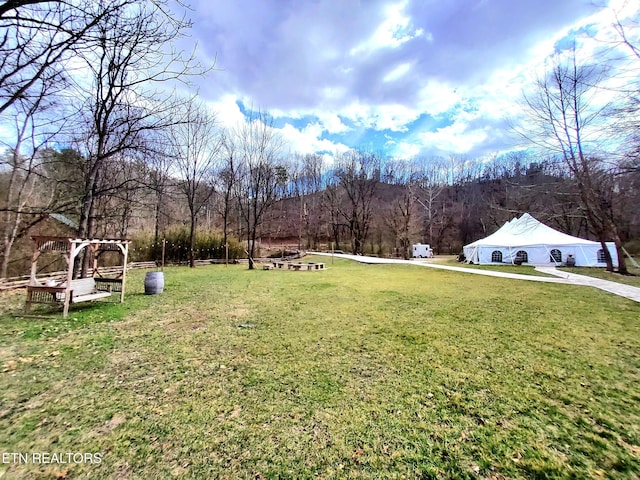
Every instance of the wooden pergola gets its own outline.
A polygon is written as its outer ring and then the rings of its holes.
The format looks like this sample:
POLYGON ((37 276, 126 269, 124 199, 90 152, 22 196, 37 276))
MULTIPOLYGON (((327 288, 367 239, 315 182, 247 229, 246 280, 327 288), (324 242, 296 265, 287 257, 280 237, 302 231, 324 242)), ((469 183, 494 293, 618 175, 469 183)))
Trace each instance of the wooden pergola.
POLYGON ((32 304, 38 303, 56 305, 63 304, 63 316, 67 317, 70 304, 104 298, 111 296, 113 292, 120 293, 119 298, 120 303, 124 303, 128 250, 130 241, 119 239, 86 239, 69 237, 33 236, 35 245, 31 263, 29 284, 27 288, 26 312, 30 311, 32 304), (40 256, 49 252, 59 253, 64 256, 67 264, 67 274, 64 283, 55 285, 39 282, 37 278, 37 263, 40 256), (98 269, 98 259, 104 252, 118 252, 121 256, 122 273, 116 278, 110 278, 102 277, 98 269), (93 261, 91 273, 84 278, 74 279, 74 271, 75 261, 85 248, 89 248, 93 261))

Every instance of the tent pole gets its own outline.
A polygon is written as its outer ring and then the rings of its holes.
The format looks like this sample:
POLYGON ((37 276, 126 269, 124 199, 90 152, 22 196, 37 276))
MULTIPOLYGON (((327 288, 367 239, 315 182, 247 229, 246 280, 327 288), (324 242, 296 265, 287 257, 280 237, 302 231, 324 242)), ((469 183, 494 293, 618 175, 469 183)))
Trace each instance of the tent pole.
POLYGON ((554 266, 558 266, 558 262, 551 256, 551 252, 548 247, 547 245, 543 244, 543 246, 546 252, 548 257, 554 264, 554 266))

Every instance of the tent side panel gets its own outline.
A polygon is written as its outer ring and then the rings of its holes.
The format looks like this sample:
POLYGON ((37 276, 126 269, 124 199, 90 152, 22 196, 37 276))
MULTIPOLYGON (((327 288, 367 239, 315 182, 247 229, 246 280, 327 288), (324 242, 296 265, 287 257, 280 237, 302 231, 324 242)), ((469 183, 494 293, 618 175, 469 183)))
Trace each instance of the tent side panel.
MULTIPOLYGON (((606 262, 598 260, 605 259, 600 255, 598 253, 602 248, 600 244, 595 244, 593 245, 580 245, 575 255, 576 261, 576 266, 589 267, 606 267, 606 262)), ((618 257, 616 248, 614 242, 606 242, 607 248, 611 255, 614 267, 618 267, 618 257)))
POLYGON ((473 244, 469 244, 469 245, 463 247, 463 253, 465 257, 465 261, 469 263, 477 263, 479 262, 478 255, 479 246, 473 244))

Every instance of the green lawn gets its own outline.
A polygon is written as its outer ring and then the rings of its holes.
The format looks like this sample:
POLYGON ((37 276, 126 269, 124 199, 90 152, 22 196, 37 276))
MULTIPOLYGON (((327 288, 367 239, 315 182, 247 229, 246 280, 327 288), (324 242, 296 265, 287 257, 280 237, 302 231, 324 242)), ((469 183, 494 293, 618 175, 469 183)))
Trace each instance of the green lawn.
POLYGON ((621 275, 615 272, 609 272, 602 268, 581 268, 575 267, 571 268, 565 267, 560 268, 560 270, 569 272, 603 279, 638 287, 640 287, 640 270, 628 262, 628 270, 631 275, 621 275))
MULTIPOLYGON (((608 280, 633 286, 640 287, 640 269, 637 268, 627 259, 627 267, 630 275, 621 275, 616 272, 607 272, 605 268, 599 267, 557 267, 559 271, 564 271, 608 280)), ((529 265, 477 265, 457 262, 456 257, 446 258, 441 263, 449 265, 474 269, 495 271, 509 273, 515 273, 524 275, 547 276, 551 276, 535 270, 535 266, 529 265)))
MULTIPOLYGON (((640 304, 587 287, 526 282, 402 265, 364 265, 326 258, 329 270, 310 272, 247 270, 245 265, 165 269, 165 294, 143 296, 144 271, 131 271, 126 305, 74 306, 68 319, 24 319, 0 315, 0 452, 100 453, 101 463, 41 464, 0 463, 0 478, 229 479, 324 478, 368 479, 401 478, 638 478, 640 466, 640 304)), ((17 311, 25 297, 23 292, 1 296, 4 312, 17 311)))
POLYGON ((496 265, 484 265, 470 264, 462 262, 458 262, 456 258, 452 258, 442 262, 447 265, 470 269, 494 271, 506 273, 512 273, 516 274, 546 277, 553 277, 552 275, 548 275, 542 272, 535 270, 535 266, 531 265, 512 265, 508 264, 496 265))

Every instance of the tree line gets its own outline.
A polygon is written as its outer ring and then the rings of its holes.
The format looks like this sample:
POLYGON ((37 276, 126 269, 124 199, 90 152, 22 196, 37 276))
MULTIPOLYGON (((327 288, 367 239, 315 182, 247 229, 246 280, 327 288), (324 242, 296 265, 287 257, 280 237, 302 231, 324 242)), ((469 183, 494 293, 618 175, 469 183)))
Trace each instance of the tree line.
POLYGON ((583 62, 578 47, 558 53, 532 89, 523 93, 521 112, 525 121, 512 125, 529 148, 490 158, 474 159, 460 156, 396 159, 357 149, 340 154, 292 154, 267 112, 249 112, 245 121, 233 128, 221 128, 218 116, 188 88, 195 77, 208 75, 212 67, 197 63, 194 52, 177 50, 176 43, 186 35, 191 23, 175 11, 177 5, 159 0, 70 1, 64 2, 14 0, 0 5, 0 26, 5 33, 0 42, 0 111, 3 124, 14 126, 0 166, 2 250, 1 279, 8 276, 13 244, 51 213, 63 213, 78 221, 78 237, 126 237, 148 233, 156 245, 170 228, 183 227, 188 233, 188 260, 194 266, 198 230, 220 232, 223 245, 242 240, 251 269, 262 245, 287 243, 302 248, 331 247, 357 253, 409 256, 411 243, 430 243, 438 253, 457 253, 463 245, 489 233, 515 215, 527 211, 568 233, 617 242, 620 272, 627 272, 622 247, 640 237, 637 205, 639 200, 638 71, 637 24, 615 22, 616 40, 600 49, 598 58, 583 62))

